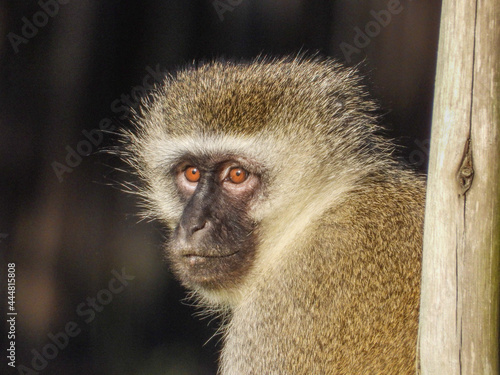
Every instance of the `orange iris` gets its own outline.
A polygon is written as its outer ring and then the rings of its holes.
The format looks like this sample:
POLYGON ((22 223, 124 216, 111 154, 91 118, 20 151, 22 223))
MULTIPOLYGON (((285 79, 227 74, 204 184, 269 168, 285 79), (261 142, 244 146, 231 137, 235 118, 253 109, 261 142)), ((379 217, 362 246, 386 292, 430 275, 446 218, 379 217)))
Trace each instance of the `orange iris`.
POLYGON ((199 181, 200 177, 200 171, 195 167, 189 167, 185 170, 184 174, 187 180, 194 183, 199 181))
POLYGON ((239 184, 243 182, 247 179, 248 174, 244 169, 240 168, 232 168, 229 172, 229 179, 232 183, 237 184, 239 184))

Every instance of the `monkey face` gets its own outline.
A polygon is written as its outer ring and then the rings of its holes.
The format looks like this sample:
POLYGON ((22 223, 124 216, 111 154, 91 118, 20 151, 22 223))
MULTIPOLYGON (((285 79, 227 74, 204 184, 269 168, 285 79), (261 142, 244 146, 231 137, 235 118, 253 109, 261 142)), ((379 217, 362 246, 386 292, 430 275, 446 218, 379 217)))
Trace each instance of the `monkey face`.
POLYGON ((174 181, 180 198, 184 205, 182 214, 167 245, 167 254, 179 279, 188 287, 215 290, 236 285, 248 271, 255 255, 255 231, 256 225, 247 214, 248 208, 260 187, 260 176, 251 172, 246 162, 236 158, 227 160, 227 154, 225 158, 184 156, 171 171, 171 177, 174 181))
POLYGON ((312 222, 336 202, 341 202, 357 180, 377 170, 376 166, 390 147, 371 133, 377 127, 368 113, 372 106, 358 86, 355 74, 336 65, 316 63, 302 64, 294 60, 251 64, 229 64, 215 63, 183 71, 165 81, 135 115, 136 130, 124 132, 126 149, 124 158, 135 170, 142 182, 137 194, 144 199, 145 217, 159 219, 168 226, 170 233, 166 246, 167 256, 177 277, 188 287, 210 303, 235 305, 248 290, 253 281, 271 270, 308 224, 312 222))

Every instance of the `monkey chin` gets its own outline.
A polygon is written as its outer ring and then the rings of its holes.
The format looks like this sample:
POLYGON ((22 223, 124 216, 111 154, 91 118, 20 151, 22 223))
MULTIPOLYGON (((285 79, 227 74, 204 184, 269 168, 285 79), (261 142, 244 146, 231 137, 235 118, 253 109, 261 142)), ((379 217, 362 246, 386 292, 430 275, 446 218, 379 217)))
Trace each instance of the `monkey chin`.
POLYGON ((213 251, 207 250, 179 249, 167 248, 167 257, 172 266, 175 275, 187 288, 197 291, 202 294, 212 294, 218 291, 231 289, 241 283, 248 271, 252 262, 250 254, 242 249, 238 250, 230 249, 213 251))

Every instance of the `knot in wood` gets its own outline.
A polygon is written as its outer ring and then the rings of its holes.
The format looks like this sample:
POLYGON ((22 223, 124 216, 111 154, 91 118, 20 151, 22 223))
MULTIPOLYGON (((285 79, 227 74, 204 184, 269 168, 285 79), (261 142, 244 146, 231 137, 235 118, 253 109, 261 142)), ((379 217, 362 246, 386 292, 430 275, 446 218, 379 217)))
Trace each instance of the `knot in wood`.
POLYGON ((470 141, 470 137, 466 142, 463 155, 461 163, 457 173, 457 179, 459 186, 460 191, 460 195, 464 195, 470 188, 472 184, 474 176, 474 172, 472 156, 471 139, 470 141))

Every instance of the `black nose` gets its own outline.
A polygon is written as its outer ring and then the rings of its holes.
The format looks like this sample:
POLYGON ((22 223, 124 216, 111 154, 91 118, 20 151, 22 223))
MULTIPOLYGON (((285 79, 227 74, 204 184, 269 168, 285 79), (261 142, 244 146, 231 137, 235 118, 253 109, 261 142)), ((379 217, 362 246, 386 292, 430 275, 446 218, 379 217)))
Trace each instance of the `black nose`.
POLYGON ((179 223, 179 235, 184 236, 188 239, 197 233, 198 238, 202 233, 207 232, 211 222, 212 213, 213 193, 210 182, 202 179, 199 183, 192 197, 190 198, 185 207, 179 223))
POLYGON ((187 238, 192 237, 195 233, 206 230, 209 225, 208 221, 202 218, 186 218, 185 220, 181 220, 179 227, 178 235, 187 238))

